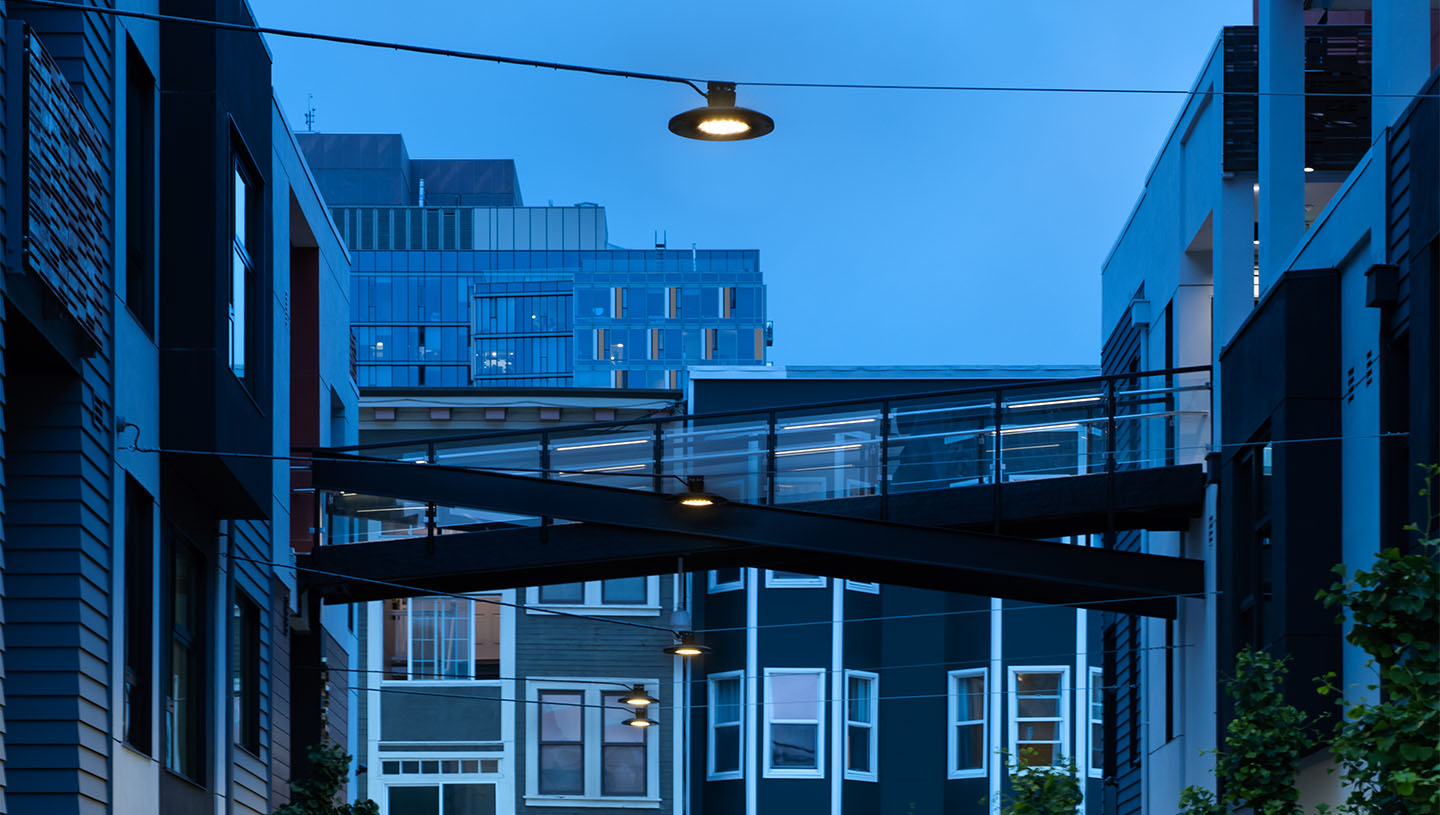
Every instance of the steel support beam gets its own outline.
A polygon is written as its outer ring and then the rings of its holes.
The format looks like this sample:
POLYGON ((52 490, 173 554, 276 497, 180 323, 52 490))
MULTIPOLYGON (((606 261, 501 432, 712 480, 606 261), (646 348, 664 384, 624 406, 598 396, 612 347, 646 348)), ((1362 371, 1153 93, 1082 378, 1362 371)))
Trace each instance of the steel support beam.
MULTIPOLYGON (((684 553, 697 568, 710 568, 695 558, 706 552, 717 557, 713 565, 763 565, 761 561, 809 562, 811 572, 837 576, 853 568, 861 579, 1042 603, 1063 603, 1163 617, 1175 616, 1176 596, 1203 592, 1203 566, 1199 561, 1067 545, 1058 543, 736 503, 701 509, 683 507, 664 494, 431 465, 356 459, 316 459, 312 462, 313 482, 318 489, 355 492, 453 506, 496 510, 521 515, 557 517, 615 529, 638 530, 675 537, 669 545, 651 536, 574 531, 569 552, 556 545, 555 534, 570 535, 565 525, 552 526, 546 543, 539 538, 514 546, 474 543, 476 551, 512 549, 507 557, 527 559, 536 566, 514 585, 574 581, 577 577, 549 559, 555 555, 584 571, 578 579, 593 579, 604 564, 627 560, 629 551, 653 573, 656 552, 664 550, 664 560, 684 553), (640 543, 626 543, 628 539, 648 541, 650 555, 640 543), (721 560, 716 547, 729 553, 721 560)), ((473 589, 489 589, 482 569, 477 569, 473 589)), ((343 551, 370 544, 335 546, 333 558, 345 558, 343 551)), ((354 575, 353 569, 334 568, 327 571, 354 575)))

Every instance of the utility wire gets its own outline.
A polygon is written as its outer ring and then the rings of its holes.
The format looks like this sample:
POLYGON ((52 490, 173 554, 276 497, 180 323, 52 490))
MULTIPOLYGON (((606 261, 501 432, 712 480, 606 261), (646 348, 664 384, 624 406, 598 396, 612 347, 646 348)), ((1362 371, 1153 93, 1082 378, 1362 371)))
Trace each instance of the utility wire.
MULTIPOLYGON (((539 607, 501 601, 459 593, 437 591, 410 585, 290 564, 231 554, 232 559, 279 568, 283 568, 389 587, 415 593, 419 596, 437 596, 482 602, 547 614, 615 624, 669 633, 674 635, 679 633, 669 628, 606 617, 554 610, 550 607, 539 607)), ((988 608, 906 615, 895 615, 839 620, 822 620, 694 630, 690 633, 712 633, 821 625, 830 625, 835 622, 850 623, 923 618, 941 616, 963 616, 991 612, 988 608)), ((1103 604, 1155 600, 1209 597, 1224 594, 1217 592, 1171 593, 1108 600, 1062 603, 1029 603, 1004 609, 1008 612, 1038 609, 1090 607, 1103 604)))
MULTIPOLYGON (((815 669, 828 675, 848 671, 891 672, 937 667, 955 669, 978 668, 987 666, 993 661, 987 657, 927 663, 873 666, 853 665, 838 668, 815 669)), ((464 681, 479 682, 502 681, 542 681, 541 677, 500 676, 477 678, 457 676, 439 676, 410 672, 405 678, 385 681, 408 681, 420 683, 431 681, 464 681)), ((1083 652, 1089 655, 1122 654, 1145 651, 1176 651, 1197 646, 1193 642, 1171 645, 1148 646, 1130 649, 1096 650, 1083 652)), ((296 669, 337 671, 349 674, 388 674, 396 672, 385 669, 339 668, 332 665, 297 665, 296 669)), ((1072 650, 1048 654, 1023 654, 1017 658, 1025 660, 1056 660, 1076 657, 1080 652, 1072 650)), ((565 682, 630 688, 629 684, 598 680, 567 678, 565 682)), ((685 685, 700 685, 708 683, 711 677, 706 676, 682 681, 685 685)), ((731 677, 760 679, 763 675, 739 673, 731 677)), ((661 679, 660 685, 672 683, 661 679)))
POLYGON ((678 637, 678 632, 670 628, 608 617, 581 614, 498 600, 486 597, 427 589, 382 580, 351 575, 296 565, 231 554, 232 559, 278 568, 283 568, 389 587, 418 593, 422 596, 443 597, 480 602, 492 605, 529 610, 535 613, 540 613, 663 632, 678 637))
MULTIPOLYGON (((714 81, 702 78, 540 60, 374 39, 239 23, 230 23, 197 18, 91 6, 58 0, 24 0, 13 5, 17 8, 32 6, 207 27, 217 29, 327 42, 520 66, 687 85, 705 97, 698 84, 714 81)), ((806 89, 1021 93, 1042 94, 1186 95, 1254 97, 1347 98, 1440 98, 1440 94, 1376 93, 1366 92, 1318 92, 1242 91, 1062 86, 1010 86, 966 84, 846 83, 754 80, 733 82, 736 86, 806 89)))

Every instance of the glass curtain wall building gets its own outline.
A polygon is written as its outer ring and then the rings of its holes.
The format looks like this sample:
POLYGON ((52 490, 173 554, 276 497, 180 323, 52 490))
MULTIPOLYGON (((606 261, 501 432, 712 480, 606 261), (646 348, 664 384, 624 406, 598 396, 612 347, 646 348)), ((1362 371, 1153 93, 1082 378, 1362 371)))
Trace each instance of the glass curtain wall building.
POLYGON ((609 245, 604 208, 594 205, 524 207, 511 161, 410 161, 399 136, 301 133, 300 138, 354 260, 352 319, 360 387, 599 387, 682 389, 688 365, 764 365, 768 342, 764 287, 755 250, 627 250, 609 245))

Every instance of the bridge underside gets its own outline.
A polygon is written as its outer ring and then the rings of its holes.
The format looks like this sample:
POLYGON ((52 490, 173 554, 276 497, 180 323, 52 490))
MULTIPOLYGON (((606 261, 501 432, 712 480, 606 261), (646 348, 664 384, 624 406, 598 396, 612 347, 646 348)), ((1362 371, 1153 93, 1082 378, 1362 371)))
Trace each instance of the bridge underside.
MULTIPOLYGON (((424 464, 333 458, 314 460, 311 473, 317 488, 568 520, 573 522, 321 547, 300 559, 302 586, 330 602, 352 602, 435 592, 466 592, 674 572, 683 556, 687 571, 737 566, 773 568, 897 585, 1174 618, 1179 597, 1203 592, 1203 568, 1200 561, 1076 546, 975 530, 993 528, 996 498, 987 485, 888 496, 882 521, 880 498, 871 496, 780 507, 732 503, 698 510, 679 506, 670 495, 424 464)), ((1117 473, 1114 484, 1097 475, 1005 483, 1000 498, 1001 530, 1051 537, 1126 528, 1177 529, 1199 512, 1204 480, 1196 466, 1117 473)))

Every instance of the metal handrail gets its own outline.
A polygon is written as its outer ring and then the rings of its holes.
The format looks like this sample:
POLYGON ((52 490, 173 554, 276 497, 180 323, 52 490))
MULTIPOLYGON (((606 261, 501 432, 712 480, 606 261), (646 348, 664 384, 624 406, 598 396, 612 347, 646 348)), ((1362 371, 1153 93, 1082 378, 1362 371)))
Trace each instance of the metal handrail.
MULTIPOLYGON (((473 434, 436 436, 323 448, 307 447, 293 449, 306 452, 335 452, 356 451, 433 443, 449 443, 490 439, 512 436, 570 433, 630 426, 686 421, 693 422, 741 416, 765 416, 771 413, 777 415, 795 412, 808 412, 857 405, 872 405, 980 394, 998 394, 1008 391, 1022 391, 1092 383, 1108 383, 1124 380, 1205 372, 1212 369, 1209 365, 1176 368, 1000 385, 976 386, 958 389, 800 404, 774 408, 744 409, 706 413, 643 417, 607 422, 596 422, 551 428, 530 428, 490 431, 473 434)), ((1115 396, 1133 393, 1116 390, 1115 396)), ((1194 385, 1187 388, 1203 389, 1207 386, 1194 385)))

